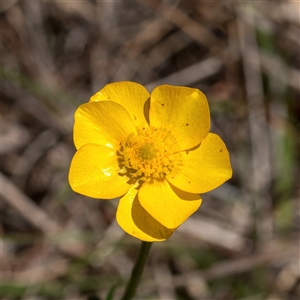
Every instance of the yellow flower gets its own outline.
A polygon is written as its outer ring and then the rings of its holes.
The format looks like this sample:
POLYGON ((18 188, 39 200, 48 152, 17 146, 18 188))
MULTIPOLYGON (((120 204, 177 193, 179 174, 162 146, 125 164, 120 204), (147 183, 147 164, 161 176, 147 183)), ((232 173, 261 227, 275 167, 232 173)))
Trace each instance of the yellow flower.
POLYGON ((69 182, 74 191, 93 198, 107 199, 120 198, 116 216, 119 224, 125 232, 143 241, 162 241, 170 237, 174 230, 199 208, 202 200, 199 194, 207 192, 219 186, 232 176, 232 172, 228 152, 225 145, 219 136, 209 132, 210 124, 209 108, 205 95, 197 89, 177 86, 164 85, 156 87, 151 94, 141 85, 133 82, 116 82, 108 85, 91 97, 89 102, 80 106, 75 113, 74 140, 77 151, 74 156, 70 167, 69 182))

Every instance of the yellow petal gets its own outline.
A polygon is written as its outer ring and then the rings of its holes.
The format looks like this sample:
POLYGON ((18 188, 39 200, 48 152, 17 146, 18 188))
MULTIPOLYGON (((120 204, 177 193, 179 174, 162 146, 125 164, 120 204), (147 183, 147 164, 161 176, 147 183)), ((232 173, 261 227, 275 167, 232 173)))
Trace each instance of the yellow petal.
POLYGON ((127 138, 128 135, 133 132, 136 133, 135 127, 127 111, 120 105, 111 101, 105 101, 101 102, 90 102, 82 105, 77 109, 75 113, 74 136, 74 142, 77 149, 79 149, 82 145, 91 143, 94 144, 104 145, 111 148, 117 148, 120 142, 127 138))
POLYGON ((150 125, 157 128, 163 128, 171 131, 177 142, 182 150, 189 149, 199 144, 208 134, 210 126, 210 117, 208 104, 205 95, 197 89, 177 86, 163 85, 154 89, 151 95, 150 106, 150 125))
POLYGON ((147 120, 149 112, 146 103, 150 96, 149 92, 141 85, 137 83, 128 81, 122 81, 108 84, 94 95, 90 99, 90 101, 97 101, 110 100, 118 103, 124 107, 129 113, 136 127, 143 127, 148 126, 147 120))
POLYGON ((199 195, 187 193, 180 190, 175 187, 170 185, 166 180, 161 181, 156 181, 152 183, 144 183, 141 188, 139 192, 139 200, 143 208, 155 219, 164 226, 168 228, 176 228, 181 225, 184 221, 198 209, 201 203, 201 199, 199 195))
POLYGON ((121 176, 118 174, 119 168, 116 154, 114 150, 100 145, 90 144, 86 144, 79 149, 75 154, 71 163, 69 174, 69 181, 70 185, 75 192, 94 198, 111 199, 122 196, 129 190, 130 186, 127 182, 129 180, 125 176, 121 176))
POLYGON ((125 196, 121 198, 118 207, 116 217, 118 223, 123 230, 129 234, 143 241, 153 242, 156 241, 163 241, 172 235, 175 229, 168 229, 163 226, 147 213, 143 207, 139 203, 137 195, 138 190, 132 187, 125 196))
POLYGON ((232 177, 232 171, 230 161, 229 154, 225 145, 221 138, 217 134, 209 133, 207 137, 202 142, 200 146, 194 150, 182 152, 182 161, 178 169, 174 170, 167 176, 167 180, 180 189, 192 193, 204 193, 216 188, 232 177))

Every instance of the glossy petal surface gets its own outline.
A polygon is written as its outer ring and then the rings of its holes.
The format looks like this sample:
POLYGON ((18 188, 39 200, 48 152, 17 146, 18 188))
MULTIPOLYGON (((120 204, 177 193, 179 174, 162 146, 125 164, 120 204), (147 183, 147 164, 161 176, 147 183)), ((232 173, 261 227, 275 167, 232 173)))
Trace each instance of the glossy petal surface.
POLYGON ((156 181, 152 183, 144 183, 141 188, 138 196, 142 207, 155 219, 164 226, 168 228, 176 228, 181 225, 184 221, 198 209, 201 203, 201 199, 199 195, 187 193, 180 190, 175 187, 170 185, 166 180, 161 181, 156 181))
POLYGON ((136 127, 137 126, 143 127, 148 125, 146 118, 148 118, 148 106, 144 104, 149 99, 150 95, 148 91, 141 85, 137 83, 128 81, 122 81, 108 84, 94 95, 91 97, 90 101, 97 101, 110 100, 120 104, 127 110, 131 117, 136 127))
POLYGON ((171 131, 181 149, 182 150, 189 149, 199 144, 208 134, 210 126, 210 119, 208 103, 204 94, 197 89, 166 85, 162 85, 154 89, 151 95, 150 106, 150 125, 154 127, 167 129, 171 131))
POLYGON ((91 143, 92 144, 98 144, 113 148, 118 147, 119 143, 125 139, 131 133, 136 131, 135 127, 127 111, 121 105, 111 101, 103 101, 101 102, 90 102, 82 105, 77 109, 75 113, 74 136, 74 142, 77 149, 79 149, 82 145, 91 143))
POLYGON ((114 150, 100 145, 90 144, 86 144, 79 149, 75 154, 71 163, 69 174, 69 181, 70 185, 75 192, 94 198, 107 199, 112 199, 124 195, 129 190, 130 186, 127 182, 129 180, 125 176, 121 176, 118 174, 119 168, 116 155, 114 150))
POLYGON ((116 218, 118 223, 123 230, 129 234, 141 240, 151 242, 158 241, 162 241, 166 239, 171 236, 175 229, 168 229, 163 226, 148 213, 139 203, 137 194, 138 190, 132 187, 129 191, 125 196, 121 198, 118 206, 116 218))
POLYGON ((167 177, 168 181, 170 182, 178 188, 191 193, 204 193, 216 188, 232 177, 232 171, 228 151, 223 141, 217 134, 209 133, 207 137, 202 141, 201 145, 197 149, 190 151, 186 151, 182 153, 182 166, 172 172, 167 177))

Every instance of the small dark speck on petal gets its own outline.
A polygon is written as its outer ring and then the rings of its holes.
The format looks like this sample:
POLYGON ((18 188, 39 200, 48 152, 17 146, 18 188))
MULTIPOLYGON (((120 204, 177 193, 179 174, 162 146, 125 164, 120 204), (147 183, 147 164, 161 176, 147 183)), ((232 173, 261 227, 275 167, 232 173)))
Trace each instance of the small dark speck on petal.
POLYGON ((223 149, 220 149, 220 152, 223 152, 223 149))
POLYGON ((189 126, 188 122, 187 124, 186 122, 186 126, 189 126))
POLYGON ((162 106, 164 106, 164 103, 162 103, 162 106))
POLYGON ((186 151, 186 154, 189 154, 189 151, 186 151))

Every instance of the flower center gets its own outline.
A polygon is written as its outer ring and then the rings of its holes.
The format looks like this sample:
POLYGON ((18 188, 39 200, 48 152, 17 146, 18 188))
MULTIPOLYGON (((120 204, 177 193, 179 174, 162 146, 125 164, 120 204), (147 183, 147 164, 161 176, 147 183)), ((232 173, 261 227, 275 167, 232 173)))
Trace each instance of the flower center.
POLYGON ((149 128, 151 129, 138 129, 138 134, 130 134, 124 142, 120 146, 120 150, 118 153, 121 170, 119 172, 125 174, 136 181, 142 180, 143 181, 151 181, 157 179, 162 179, 171 171, 174 166, 174 152, 178 151, 178 147, 175 139, 170 132, 167 132, 161 129, 149 128))
POLYGON ((158 150, 153 143, 150 142, 146 143, 138 148, 138 155, 140 159, 145 160, 151 160, 155 158, 157 154, 158 150))

